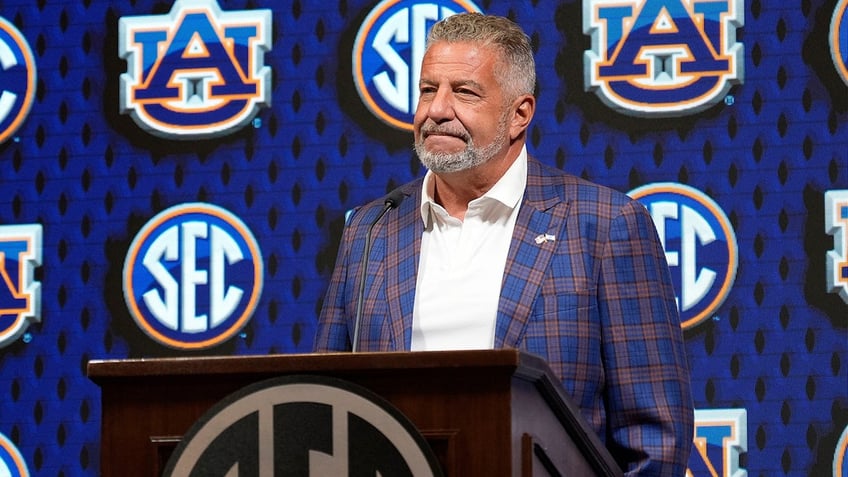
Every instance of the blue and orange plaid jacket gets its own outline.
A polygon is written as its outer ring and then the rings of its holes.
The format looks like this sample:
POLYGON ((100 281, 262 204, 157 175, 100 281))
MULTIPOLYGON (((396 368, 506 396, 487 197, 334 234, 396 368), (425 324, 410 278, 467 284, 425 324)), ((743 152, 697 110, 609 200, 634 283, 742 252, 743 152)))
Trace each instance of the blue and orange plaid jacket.
MULTIPOLYGON (((515 227, 503 280, 496 325, 495 346, 521 349, 546 359, 575 404, 628 475, 684 476, 693 437, 693 414, 688 367, 673 287, 663 249, 648 210, 622 193, 575 177, 529 158, 527 186, 515 227)), ((406 197, 397 209, 389 211, 374 228, 367 274, 358 349, 362 351, 409 351, 420 245, 424 226, 420 213, 422 178, 402 187, 406 197)), ((383 207, 382 198, 359 209, 345 227, 335 267, 319 319, 315 352, 351 350, 361 265, 366 232, 383 207)))

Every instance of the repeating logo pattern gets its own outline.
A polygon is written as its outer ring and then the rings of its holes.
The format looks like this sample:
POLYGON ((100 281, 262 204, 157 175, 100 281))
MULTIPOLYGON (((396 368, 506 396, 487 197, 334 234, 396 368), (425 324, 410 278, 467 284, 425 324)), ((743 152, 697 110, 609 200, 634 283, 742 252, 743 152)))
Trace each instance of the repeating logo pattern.
POLYGON ((848 305, 848 190, 826 191, 825 198, 825 229, 826 233, 833 236, 834 248, 827 253, 826 265, 827 275, 826 280, 829 293, 837 293, 848 305))
POLYGON ((239 475, 331 475, 441 476, 441 471, 429 447, 411 423, 392 405, 366 389, 338 379, 309 376, 289 376, 256 383, 226 398, 197 421, 174 452, 164 473, 165 477, 195 475, 231 475, 226 471, 237 467, 239 475))
POLYGON ((415 108, 418 102, 418 84, 420 77, 420 64, 425 50, 426 36, 432 24, 446 17, 461 12, 481 11, 473 2, 466 0, 421 1, 415 0, 384 0, 373 8, 360 27, 354 44, 352 62, 354 81, 362 101, 375 116, 387 124, 400 129, 411 130, 415 108))
POLYGON ((0 274, 2 278, 0 285, 0 347, 7 346, 21 336, 27 329, 31 323, 41 321, 41 283, 34 279, 35 268, 41 265, 42 257, 42 226, 38 224, 12 225, 0 226, 0 274))
POLYGON ((229 12, 223 13, 215 0, 177 0, 168 15, 122 17, 119 22, 119 56, 127 60, 128 72, 121 75, 120 96, 120 112, 129 114, 138 125, 152 134, 166 138, 189 139, 221 136, 239 129, 251 121, 261 107, 270 106, 271 98, 270 68, 264 66, 264 52, 271 50, 271 11, 261 9, 229 12))
POLYGON ((133 319, 148 336, 162 344, 177 349, 205 349, 220 344, 233 336, 249 321, 257 304, 263 286, 263 262, 257 242, 248 228, 233 214, 219 207, 203 203, 188 203, 165 210, 149 221, 138 234, 131 245, 124 264, 124 296, 133 319))
POLYGON ((35 60, 29 45, 21 32, 0 16, 0 143, 4 142, 17 132, 29 113, 35 96, 37 72, 35 60))
POLYGON ((22 456, 17 448, 7 437, 0 433, 0 476, 7 477, 29 477, 29 472, 26 464, 22 456))
POLYGON ((746 470, 740 468, 740 455, 747 452, 747 411, 743 409, 714 409, 712 410, 695 410, 695 435, 689 461, 686 477, 746 477, 748 474, 746 470))
POLYGON ((839 0, 833 15, 831 25, 829 39, 830 43, 831 57, 838 72, 844 82, 848 85, 848 0, 839 0))
POLYGON ((736 41, 736 30, 744 24, 744 5, 742 0, 715 1, 711 0, 583 0, 583 29, 592 39, 592 50, 586 52, 584 58, 585 88, 594 91, 604 103, 624 114, 640 116, 679 116, 700 111, 722 100, 732 86, 742 82, 744 77, 743 46, 736 41))
POLYGON ((653 183, 635 189, 628 194, 647 207, 651 214, 666 253, 666 257, 678 295, 677 300, 683 328, 688 329, 713 316, 716 309, 723 303, 730 291, 735 280, 738 262, 738 247, 735 234, 725 213, 710 197, 695 188, 675 183, 653 183))
MULTIPOLYGON (((142 331, 126 337, 121 330, 138 325, 128 312, 116 313, 110 278, 121 273, 128 244, 144 222, 161 211, 149 205, 220 196, 249 198, 249 220, 239 208, 230 208, 256 231, 260 221, 283 266, 277 267, 266 319, 246 322, 258 339, 229 338, 240 353, 307 352, 325 282, 332 265, 337 214, 360 203, 370 191, 388 190, 419 169, 410 166, 408 148, 384 143, 382 134, 352 125, 345 102, 361 100, 345 86, 353 77, 335 78, 340 60, 350 68, 355 34, 378 3, 387 9, 367 27, 374 35, 389 17, 388 9, 427 4, 426 0, 402 2, 138 1, 34 2, 30 0, 0 1, 0 176, 0 231, 14 224, 43 224, 31 239, 16 233, 4 249, 0 351, 4 368, 0 384, 8 393, 0 408, 0 428, 15 444, 34 472, 97 475, 98 462, 84 457, 100 446, 96 419, 85 419, 86 412, 99 408, 98 393, 78 393, 91 385, 76 357, 103 355, 121 358, 155 341, 142 331), (235 85, 258 81, 255 120, 263 119, 267 127, 247 132, 234 111, 250 111, 249 101, 227 91, 213 104, 212 85, 202 76, 204 47, 209 53, 211 74, 236 79, 235 85), (247 45, 236 45, 230 10, 248 10, 247 28, 258 23, 254 7, 272 9, 271 22, 247 45), (199 153, 188 147, 166 148, 152 158, 132 134, 205 140, 199 153), (156 99, 156 93, 191 83, 207 97, 156 99), (135 41, 127 28, 144 16, 161 21, 134 32, 146 41, 135 41), (147 99, 123 92, 121 75, 147 99), (181 52, 176 44, 179 29, 192 36, 181 52), (120 110, 128 130, 109 124, 120 110), (113 246, 126 238, 115 270, 113 246), (118 38, 119 16, 126 16, 124 41, 118 38), (273 111, 271 98, 265 78, 274 78, 273 111), (161 82, 165 71, 173 72, 174 84, 161 82), (34 255, 16 255, 32 243, 34 255), (154 45, 149 33, 165 38, 154 45)), ((824 230, 824 190, 847 189, 845 118, 838 89, 848 85, 848 0, 814 0, 796 8, 789 2, 750 1, 739 9, 736 2, 629 0, 592 2, 600 8, 630 8, 632 16, 606 9, 604 19, 620 20, 618 37, 601 38, 616 21, 600 23, 590 32, 611 49, 606 65, 619 66, 640 33, 633 30, 636 19, 663 3, 651 39, 671 38, 680 27, 675 10, 693 14, 696 39, 712 47, 714 34, 701 34, 701 27, 717 25, 696 9, 719 7, 744 48, 744 87, 731 86, 738 107, 647 112, 656 105, 638 100, 679 94, 672 84, 649 87, 629 76, 614 84, 635 93, 619 100, 607 77, 587 95, 591 100, 610 90, 610 100, 571 101, 574 48, 591 50, 583 27, 588 2, 473 2, 489 11, 518 20, 531 36, 540 66, 540 127, 536 128, 540 156, 586 176, 619 185, 660 176, 702 188, 709 182, 715 200, 752 235, 738 229, 740 271, 725 304, 705 314, 698 303, 683 316, 694 328, 687 336, 687 350, 698 365, 692 370, 696 404, 722 408, 732 404, 751 410, 748 458, 740 457, 751 476, 823 474, 848 477, 846 423, 832 412, 845 403, 846 330, 839 319, 846 306, 844 275, 833 275, 848 258, 845 223, 832 208, 830 234, 824 230), (681 122, 669 120, 655 125, 623 121, 616 117, 692 115, 681 122), (697 316, 726 315, 731 299, 740 319, 697 325, 697 316), (809 208, 806 199, 817 195, 822 202, 809 208), (779 413, 792 421, 781 425, 779 413)), ((207 289, 182 275, 180 260, 161 260, 173 278, 160 285, 138 259, 136 269, 165 304, 175 289, 178 301, 193 287, 198 317, 209 311, 207 289)), ((385 117, 411 123, 415 36, 409 27, 409 42, 388 42, 408 70, 408 117, 398 112, 370 84, 371 98, 385 117)), ((135 281, 136 299, 149 327, 178 346, 215 346, 214 335, 159 329, 135 281)), ((251 258, 225 267, 225 290, 243 289, 242 301, 255 294, 251 258)), ((384 70, 391 87, 405 70, 363 41, 362 56, 382 63, 361 74, 363 85, 384 70)), ((692 452, 694 475, 723 473, 717 438, 705 454, 692 452)), ((718 239, 707 246, 697 242, 695 281, 709 269, 715 272, 715 288, 727 274, 721 265, 706 264, 718 239)), ((0 474, 24 474, 6 443, 0 474)), ((469 2, 428 1, 456 12, 471 8, 469 2)), ((666 249, 684 263, 679 244, 669 231, 666 249)), ((241 309, 216 331, 232 331, 241 309)), ((648 44, 644 64, 657 58, 656 46, 648 44)), ((687 99, 668 106, 689 108, 697 104, 687 99)), ((671 267, 678 284, 682 281, 682 266, 671 267)), ((264 282, 262 301, 271 294, 271 281, 264 282)), ((681 227, 677 219, 666 219, 667 228, 681 227)), ((198 259, 196 269, 210 269, 198 259)))

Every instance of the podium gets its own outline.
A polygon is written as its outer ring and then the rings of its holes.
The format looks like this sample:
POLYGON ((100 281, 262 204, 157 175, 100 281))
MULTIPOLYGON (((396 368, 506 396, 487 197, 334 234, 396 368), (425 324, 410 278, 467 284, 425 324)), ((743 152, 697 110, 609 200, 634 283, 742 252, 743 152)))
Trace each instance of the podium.
POLYGON ((172 452, 195 421, 224 398, 246 386, 274 377, 303 375, 332 377, 359 385, 388 401, 415 426, 432 450, 446 476, 622 476, 615 461, 587 425, 543 359, 515 349, 467 351, 302 354, 282 355, 168 358, 89 361, 87 368, 88 377, 101 387, 101 476, 160 476, 172 452))

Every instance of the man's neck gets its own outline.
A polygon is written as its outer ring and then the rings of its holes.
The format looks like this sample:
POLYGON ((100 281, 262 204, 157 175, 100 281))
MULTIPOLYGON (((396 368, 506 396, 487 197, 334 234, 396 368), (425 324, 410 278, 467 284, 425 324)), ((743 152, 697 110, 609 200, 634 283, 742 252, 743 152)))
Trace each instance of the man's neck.
POLYGON ((501 158, 494 158, 479 166, 471 169, 450 173, 434 173, 434 187, 433 200, 440 205, 453 217, 463 220, 469 203, 487 193, 503 176, 519 156, 523 148, 523 143, 516 148, 510 148, 505 156, 501 158))

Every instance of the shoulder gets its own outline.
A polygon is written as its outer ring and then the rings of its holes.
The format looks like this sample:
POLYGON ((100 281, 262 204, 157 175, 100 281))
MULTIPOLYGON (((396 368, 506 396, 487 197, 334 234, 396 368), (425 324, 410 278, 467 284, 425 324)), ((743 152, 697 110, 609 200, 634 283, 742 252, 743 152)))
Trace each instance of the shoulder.
POLYGON ((387 198, 391 197, 397 202, 397 206, 401 213, 407 213, 414 210, 417 210, 421 200, 421 191, 423 178, 419 178, 402 185, 381 196, 355 208, 350 211, 346 219, 346 227, 355 228, 364 225, 369 225, 379 216, 386 204, 387 198))
POLYGON ((527 190, 528 198, 540 200, 548 200, 554 196, 574 207, 581 209, 595 210, 599 208, 619 212, 623 209, 642 206, 624 193, 603 185, 578 177, 556 168, 542 163, 534 158, 528 158, 528 173, 527 190))

